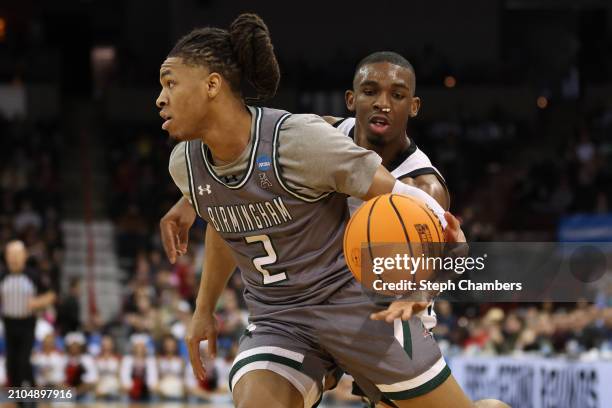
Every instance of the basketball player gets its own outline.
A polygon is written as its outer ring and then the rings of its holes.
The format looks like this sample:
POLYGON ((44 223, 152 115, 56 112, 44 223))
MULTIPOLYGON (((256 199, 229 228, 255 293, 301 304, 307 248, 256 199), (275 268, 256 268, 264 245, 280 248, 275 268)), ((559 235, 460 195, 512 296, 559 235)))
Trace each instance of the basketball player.
MULTIPOLYGON (((357 65, 353 79, 353 88, 346 91, 345 97, 348 110, 355 113, 355 118, 339 118, 324 116, 325 120, 354 140, 357 145, 376 152, 382 159, 382 164, 397 180, 410 182, 436 199, 443 208, 449 210, 450 196, 444 178, 427 157, 407 135, 407 126, 409 119, 417 115, 420 107, 420 98, 415 96, 416 76, 412 65, 402 56, 393 52, 375 52, 362 59, 357 65)), ((435 327, 436 319, 432 303, 426 309, 418 313, 428 331, 435 327)), ((351 215, 363 202, 355 197, 349 197, 348 201, 351 215)), ((372 317, 380 319, 389 316, 386 310, 372 317)))
POLYGON ((421 321, 412 315, 414 302, 395 303, 393 313, 405 320, 391 326, 368 317, 385 309, 370 302, 348 270, 342 255, 342 235, 348 216, 346 195, 365 200, 387 193, 408 194, 422 199, 434 212, 446 229, 448 219, 453 222, 447 233, 451 242, 463 235, 455 221, 431 196, 415 187, 398 181, 381 165, 379 156, 354 144, 346 136, 314 115, 295 115, 271 109, 244 106, 240 89, 241 79, 248 80, 263 100, 274 95, 279 81, 279 71, 267 28, 258 16, 247 14, 237 17, 228 31, 215 28, 197 29, 178 41, 160 68, 161 92, 156 103, 164 120, 163 129, 181 142, 171 155, 170 168, 173 179, 184 195, 189 197, 196 212, 208 222, 206 234, 206 257, 196 309, 187 338, 193 370, 200 380, 204 375, 198 347, 201 340, 209 339, 209 351, 214 354, 216 329, 213 311, 218 298, 233 270, 218 261, 231 253, 241 269, 251 324, 241 343, 230 378, 234 401, 238 407, 311 407, 319 401, 323 376, 337 365, 348 371, 371 399, 380 399, 382 393, 399 407, 470 407, 474 406, 455 381, 431 336, 421 336, 421 321), (394 326, 415 336, 394 337, 394 326))
MULTIPOLYGON (((392 52, 376 52, 359 61, 355 71, 353 88, 346 92, 347 109, 355 114, 355 118, 340 118, 325 116, 325 120, 348 136, 360 146, 376 152, 382 159, 382 165, 396 178, 403 181, 410 178, 417 187, 428 193, 438 201, 443 208, 448 209, 450 198, 444 179, 428 158, 407 135, 407 126, 409 119, 417 115, 420 107, 420 98, 414 96, 416 84, 415 72, 411 64, 399 54, 392 52)), ((428 331, 435 327, 436 321, 433 304, 429 304, 425 309, 417 313, 428 331)), ((176 231, 169 234, 162 228, 168 255, 174 251, 171 236, 177 236, 176 231)), ((361 205, 362 201, 353 197, 348 198, 351 214, 361 205)), ((192 206, 185 200, 182 210, 193 220, 195 213, 192 206)), ((388 318, 391 323, 396 316, 385 310, 372 317, 379 319, 388 318)), ((186 237, 191 223, 178 235, 186 237)), ((230 265, 236 265, 232 257, 225 261, 230 265)))

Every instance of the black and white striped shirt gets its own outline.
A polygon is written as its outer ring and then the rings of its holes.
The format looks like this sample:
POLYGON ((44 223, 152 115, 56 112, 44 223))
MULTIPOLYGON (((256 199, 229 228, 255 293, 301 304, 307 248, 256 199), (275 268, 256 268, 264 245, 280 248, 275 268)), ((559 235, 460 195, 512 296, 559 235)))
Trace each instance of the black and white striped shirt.
POLYGON ((0 280, 0 292, 1 312, 3 317, 18 319, 23 319, 33 316, 28 307, 28 303, 32 297, 42 294, 48 290, 40 281, 31 270, 27 269, 21 273, 5 273, 0 280))

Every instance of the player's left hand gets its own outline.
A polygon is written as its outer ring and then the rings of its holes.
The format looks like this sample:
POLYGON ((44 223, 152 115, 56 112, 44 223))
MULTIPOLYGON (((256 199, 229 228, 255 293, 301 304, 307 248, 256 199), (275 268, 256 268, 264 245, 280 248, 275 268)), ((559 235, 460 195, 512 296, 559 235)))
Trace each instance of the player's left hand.
POLYGON ((373 320, 384 320, 388 323, 393 323, 394 320, 398 318, 405 321, 410 319, 414 314, 426 309, 430 302, 419 302, 404 300, 397 300, 392 302, 386 310, 371 314, 370 318, 373 320))
POLYGON ((466 238, 464 233, 461 228, 460 221, 453 215, 448 211, 443 215, 448 224, 444 232, 446 242, 451 243, 457 243, 466 242, 466 238))
POLYGON ((176 262, 177 258, 185 254, 187 251, 189 231, 195 220, 196 215, 195 211, 184 196, 164 215, 160 222, 160 228, 163 246, 169 261, 172 265, 176 262))

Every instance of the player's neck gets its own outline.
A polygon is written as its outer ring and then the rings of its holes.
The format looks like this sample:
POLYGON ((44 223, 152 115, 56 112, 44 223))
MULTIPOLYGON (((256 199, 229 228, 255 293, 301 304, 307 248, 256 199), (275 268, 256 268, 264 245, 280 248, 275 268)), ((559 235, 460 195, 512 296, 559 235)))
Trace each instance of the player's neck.
POLYGON ((238 159, 243 152, 248 146, 251 135, 251 113, 241 102, 225 106, 214 113, 215 121, 208 126, 204 134, 203 140, 211 151, 215 165, 221 165, 233 162, 238 159))
POLYGON ((403 137, 394 138, 395 142, 380 145, 369 142, 365 132, 360 132, 357 127, 355 130, 355 140, 358 145, 369 150, 376 152, 382 159, 382 165, 388 169, 391 164, 396 160, 399 155, 408 149, 411 142, 405 132, 403 137))

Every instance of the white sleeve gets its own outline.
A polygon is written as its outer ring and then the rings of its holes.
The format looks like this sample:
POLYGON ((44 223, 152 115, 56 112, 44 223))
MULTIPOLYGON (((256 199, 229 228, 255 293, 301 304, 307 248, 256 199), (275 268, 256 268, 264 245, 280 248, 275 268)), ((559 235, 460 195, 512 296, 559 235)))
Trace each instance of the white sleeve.
POLYGON ((61 383, 65 381, 66 373, 66 366, 68 362, 68 358, 69 357, 64 354, 60 354, 58 353, 56 362, 55 362, 54 366, 54 370, 56 370, 56 376, 58 383, 61 383))
POLYGON ((85 370, 83 377, 83 382, 88 384, 92 384, 97 382, 98 377, 97 368, 94 359, 89 355, 83 355, 81 359, 81 363, 82 363, 85 370))
POLYGON ((146 382, 148 387, 152 389, 157 387, 158 381, 158 373, 157 362, 155 357, 148 357, 146 360, 146 382))
POLYGON ((4 386, 7 382, 6 370, 5 363, 5 358, 2 356, 0 356, 0 385, 4 386))
POLYGON ((445 210, 439 204, 434 198, 424 191, 416 187, 408 185, 398 180, 394 185, 392 193, 397 194, 401 194, 413 197, 419 199, 425 203, 434 213, 439 219, 443 228, 446 229, 447 225, 446 219, 444 217, 445 210))
POLYGON ((120 373, 120 378, 121 384, 124 388, 129 389, 132 387, 132 380, 131 375, 133 363, 133 357, 128 355, 123 358, 121 362, 120 373))

